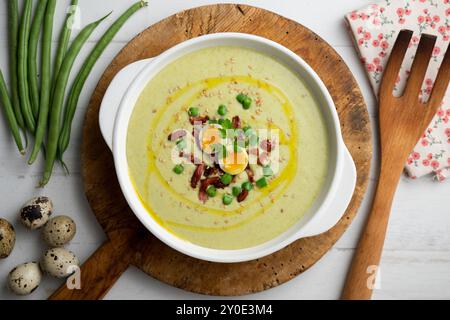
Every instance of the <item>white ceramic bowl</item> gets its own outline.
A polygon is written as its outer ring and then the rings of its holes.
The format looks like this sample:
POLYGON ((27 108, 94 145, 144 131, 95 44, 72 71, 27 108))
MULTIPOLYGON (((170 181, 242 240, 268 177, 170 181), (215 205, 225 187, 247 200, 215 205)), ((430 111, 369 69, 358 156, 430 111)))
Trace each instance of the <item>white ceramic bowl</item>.
POLYGON ((298 239, 323 233, 333 227, 343 215, 351 199, 356 184, 356 171, 354 163, 342 139, 339 121, 333 101, 326 87, 318 76, 307 63, 290 50, 270 40, 252 35, 236 33, 220 33, 203 36, 186 41, 166 51, 156 58, 136 62, 123 69, 112 82, 105 95, 100 112, 100 127, 106 142, 113 152, 116 170, 121 188, 132 210, 145 227, 163 242, 180 252, 199 259, 226 263, 247 261, 265 256, 281 249, 298 239), (254 247, 238 250, 218 250, 198 246, 175 236, 156 222, 146 210, 139 199, 129 177, 126 153, 126 139, 129 120, 136 102, 143 89, 152 78, 169 63, 186 54, 203 48, 223 45, 247 47, 269 55, 282 62, 304 79, 320 106, 328 128, 330 145, 329 173, 321 192, 313 205, 301 220, 283 234, 263 244, 254 247))

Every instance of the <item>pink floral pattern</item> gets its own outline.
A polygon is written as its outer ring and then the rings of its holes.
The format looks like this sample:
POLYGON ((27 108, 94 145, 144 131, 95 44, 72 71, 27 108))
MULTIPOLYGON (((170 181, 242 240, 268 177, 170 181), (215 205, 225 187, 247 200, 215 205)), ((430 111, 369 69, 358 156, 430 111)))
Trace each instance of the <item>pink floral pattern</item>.
MULTIPOLYGON (((404 64, 400 72, 394 94, 400 95, 405 86, 418 44, 422 33, 435 34, 438 39, 421 93, 421 99, 426 101, 430 95, 439 68, 450 41, 450 0, 382 0, 361 10, 357 10, 348 14, 346 18, 357 48, 375 93, 377 95, 382 77, 383 71, 397 36, 401 29, 412 29, 415 33, 410 44, 404 64)), ((448 90, 443 102, 435 117, 409 157, 405 166, 406 173, 413 179, 433 173, 437 180, 441 181, 450 176, 450 90, 448 90)))

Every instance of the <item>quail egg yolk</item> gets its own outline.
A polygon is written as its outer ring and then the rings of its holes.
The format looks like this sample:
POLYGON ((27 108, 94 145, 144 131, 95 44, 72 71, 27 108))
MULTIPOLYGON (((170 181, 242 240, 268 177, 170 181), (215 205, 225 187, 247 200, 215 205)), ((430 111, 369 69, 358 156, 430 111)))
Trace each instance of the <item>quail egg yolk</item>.
POLYGON ((222 143, 222 138, 220 130, 219 129, 221 128, 214 126, 207 126, 202 129, 200 136, 200 148, 205 152, 210 154, 214 152, 214 146, 222 143))
POLYGON ((236 175, 244 171, 247 167, 249 162, 249 158, 247 153, 245 149, 241 149, 237 151, 231 150, 227 150, 227 155, 219 162, 221 169, 225 172, 232 175, 236 175))

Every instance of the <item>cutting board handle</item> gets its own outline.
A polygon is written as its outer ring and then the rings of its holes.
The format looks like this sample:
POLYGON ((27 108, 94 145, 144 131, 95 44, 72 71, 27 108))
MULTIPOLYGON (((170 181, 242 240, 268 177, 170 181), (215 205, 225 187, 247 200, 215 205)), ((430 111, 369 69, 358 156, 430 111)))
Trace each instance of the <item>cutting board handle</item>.
MULTIPOLYGON (((117 280, 128 267, 130 259, 126 253, 125 248, 120 248, 113 246, 111 241, 107 240, 101 247, 97 249, 81 267, 79 271, 80 289, 70 289, 66 282, 54 293, 49 298, 49 300, 93 300, 102 299, 117 280)), ((72 280, 77 281, 77 271, 68 281, 72 280)))

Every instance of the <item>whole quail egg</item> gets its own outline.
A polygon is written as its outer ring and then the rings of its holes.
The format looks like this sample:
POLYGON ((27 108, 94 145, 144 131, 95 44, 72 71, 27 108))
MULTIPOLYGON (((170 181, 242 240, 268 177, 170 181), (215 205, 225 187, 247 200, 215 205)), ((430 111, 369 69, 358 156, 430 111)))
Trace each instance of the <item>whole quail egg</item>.
POLYGON ((20 219, 23 224, 28 228, 32 230, 38 229, 44 226, 47 221, 52 213, 53 208, 53 204, 51 200, 47 197, 38 197, 32 199, 24 205, 20 212, 20 219))
POLYGON ((61 215, 62 216, 57 216, 49 220, 45 225, 43 229, 43 238, 45 242, 51 247, 59 247, 63 246, 67 243, 72 240, 75 235, 76 231, 76 224, 71 218, 67 216, 61 215))
POLYGON ((9 256, 13 249, 15 244, 15 231, 13 227, 7 220, 3 219, 0 218, 0 259, 6 258, 9 256))
POLYGON ((11 270, 8 276, 8 286, 12 292, 18 295, 26 295, 30 294, 35 291, 38 287, 41 281, 42 277, 42 273, 37 262, 28 262, 20 265, 11 270))
POLYGON ((42 270, 49 275, 58 278, 64 278, 72 274, 74 270, 70 267, 79 265, 79 261, 73 252, 63 248, 53 248, 46 251, 40 263, 42 270))

